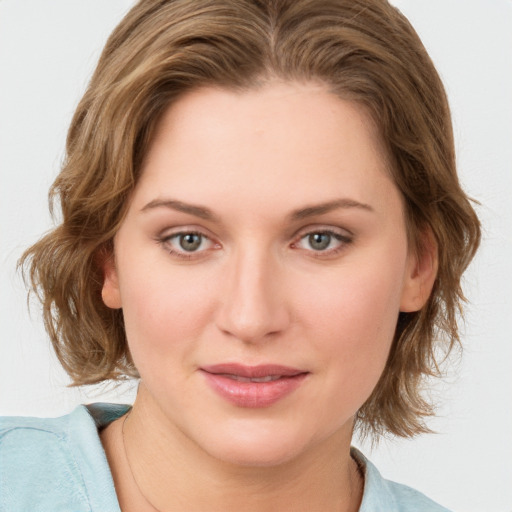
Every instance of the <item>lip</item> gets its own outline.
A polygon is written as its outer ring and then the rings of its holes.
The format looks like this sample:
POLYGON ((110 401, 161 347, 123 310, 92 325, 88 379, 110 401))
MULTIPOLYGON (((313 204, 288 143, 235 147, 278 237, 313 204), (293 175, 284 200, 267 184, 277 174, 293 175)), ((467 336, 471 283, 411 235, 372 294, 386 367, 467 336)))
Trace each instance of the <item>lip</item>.
POLYGON ((207 382, 214 391, 222 397, 236 406, 247 408, 259 408, 268 407, 282 399, 298 388, 310 372, 299 369, 280 365, 272 364, 249 366, 236 363, 221 364, 201 367, 200 370, 205 377, 207 382), (257 382, 248 379, 267 379, 272 379, 257 382))

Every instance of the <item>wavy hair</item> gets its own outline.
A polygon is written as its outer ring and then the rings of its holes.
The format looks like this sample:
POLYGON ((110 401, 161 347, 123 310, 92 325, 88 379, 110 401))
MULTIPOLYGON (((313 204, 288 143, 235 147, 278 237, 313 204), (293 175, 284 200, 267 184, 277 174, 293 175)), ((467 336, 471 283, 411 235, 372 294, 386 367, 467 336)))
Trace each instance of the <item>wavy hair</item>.
POLYGON ((62 223, 25 252, 19 263, 42 304, 45 325, 58 358, 76 386, 137 375, 127 347, 122 312, 105 307, 101 297, 103 277, 100 262, 113 252, 113 239, 126 212, 131 193, 139 180, 142 162, 162 113, 186 91, 210 85, 246 91, 274 78, 287 81, 321 81, 341 98, 362 104, 375 121, 390 160, 390 171, 403 197, 410 244, 420 250, 421 234, 428 228, 438 244, 439 268, 433 291, 426 305, 418 312, 400 314, 386 367, 373 393, 359 411, 356 425, 363 433, 408 436, 427 431, 424 420, 434 409, 420 394, 425 377, 439 374, 438 353, 447 354, 459 341, 457 319, 464 299, 459 280, 478 247, 480 236, 479 221, 457 178, 450 112, 443 85, 421 41, 405 17, 385 0, 141 0, 130 10, 111 35, 69 128, 64 165, 49 192, 50 208, 57 204, 62 209, 62 223))

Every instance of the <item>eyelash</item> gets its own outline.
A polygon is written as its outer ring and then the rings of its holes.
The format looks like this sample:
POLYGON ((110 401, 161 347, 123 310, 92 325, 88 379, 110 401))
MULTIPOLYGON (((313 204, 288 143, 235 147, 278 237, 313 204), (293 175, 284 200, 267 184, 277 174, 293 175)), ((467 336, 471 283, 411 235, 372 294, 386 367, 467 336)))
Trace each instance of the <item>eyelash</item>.
MULTIPOLYGON (((298 244, 309 237, 316 235, 326 235, 330 237, 329 246, 333 240, 338 241, 338 247, 324 250, 304 249, 316 258, 329 258, 337 255, 353 242, 353 237, 330 229, 316 229, 301 233, 290 246, 299 249, 298 244)), ((193 258, 197 258, 207 250, 197 251, 181 251, 173 249, 171 242, 174 239, 178 240, 181 237, 188 235, 198 236, 201 237, 201 244, 205 241, 209 241, 213 246, 220 247, 220 244, 216 244, 206 235, 199 231, 192 230, 182 231, 159 237, 155 240, 162 245, 169 254, 185 260, 189 260, 193 258)))
POLYGON ((160 237, 157 238, 157 242, 162 245, 169 254, 185 260, 189 260, 193 258, 197 258, 203 251, 198 252, 194 251, 186 252, 188 251, 183 250, 183 252, 173 249, 171 242, 174 239, 178 240, 181 237, 188 235, 192 235, 201 237, 201 244, 204 241, 208 241, 214 245, 219 246, 219 244, 215 244, 210 238, 200 231, 190 230, 185 231, 181 231, 160 237))
POLYGON ((323 250, 305 249, 304 250, 311 254, 309 256, 320 259, 329 259, 334 257, 347 248, 353 241, 352 235, 341 233, 332 229, 324 229, 321 228, 317 229, 309 229, 305 232, 301 232, 297 239, 297 241, 292 243, 292 247, 299 248, 298 244, 305 240, 313 235, 326 235, 330 237, 329 246, 333 240, 338 242, 337 247, 323 250))

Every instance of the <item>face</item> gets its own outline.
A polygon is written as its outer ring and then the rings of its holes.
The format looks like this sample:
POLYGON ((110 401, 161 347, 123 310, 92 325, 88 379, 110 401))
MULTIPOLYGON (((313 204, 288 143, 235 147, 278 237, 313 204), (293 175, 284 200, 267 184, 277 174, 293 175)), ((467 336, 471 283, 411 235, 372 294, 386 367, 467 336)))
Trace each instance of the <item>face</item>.
POLYGON ((319 85, 273 83, 254 91, 237 93, 211 87, 191 92, 169 108, 160 123, 125 218, 115 240, 115 264, 106 265, 103 298, 108 307, 122 307, 130 352, 141 376, 142 396, 166 423, 213 457, 241 464, 278 464, 327 443, 350 439, 354 415, 373 390, 385 366, 399 312, 419 309, 424 301, 421 265, 408 248, 401 196, 386 170, 386 158, 372 123, 359 106, 341 100, 319 85))

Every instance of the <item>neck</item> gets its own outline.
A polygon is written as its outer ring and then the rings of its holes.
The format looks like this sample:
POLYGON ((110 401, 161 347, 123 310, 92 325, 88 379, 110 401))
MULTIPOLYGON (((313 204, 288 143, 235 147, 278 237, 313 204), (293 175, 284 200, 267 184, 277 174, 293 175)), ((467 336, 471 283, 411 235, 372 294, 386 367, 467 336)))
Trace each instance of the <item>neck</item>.
MULTIPOLYGON (((244 510, 243 512, 283 510, 305 511, 318 510, 334 510, 342 512, 357 512, 362 496, 362 480, 355 462, 350 456, 350 436, 338 432, 295 458, 276 464, 256 467, 236 464, 216 459, 207 453, 148 405, 140 394, 124 426, 124 440, 122 448, 124 453, 125 481, 131 490, 121 493, 129 503, 145 503, 147 510, 165 511, 174 510, 224 512, 244 510)), ((122 484, 116 481, 116 489, 122 484)), ((122 506, 123 510, 132 508, 122 506)))

